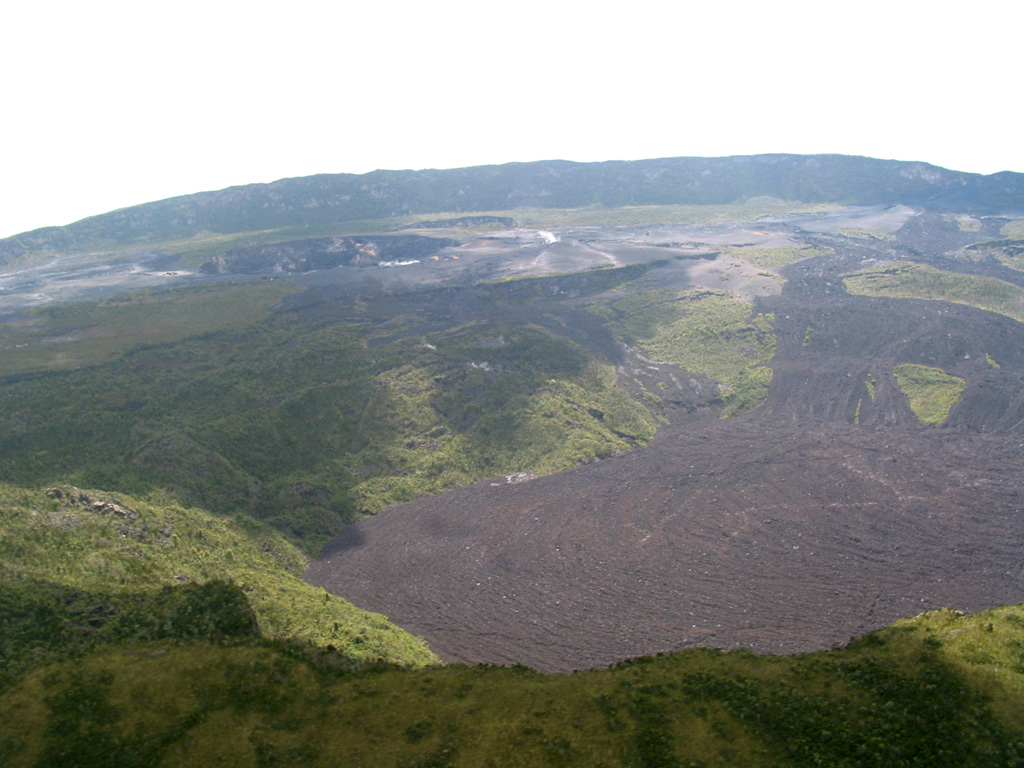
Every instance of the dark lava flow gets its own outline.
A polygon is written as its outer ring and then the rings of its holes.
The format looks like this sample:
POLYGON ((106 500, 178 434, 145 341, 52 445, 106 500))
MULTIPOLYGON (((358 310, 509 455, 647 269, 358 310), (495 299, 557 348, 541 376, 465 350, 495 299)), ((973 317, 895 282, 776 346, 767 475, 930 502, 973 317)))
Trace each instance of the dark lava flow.
POLYGON ((826 648, 905 616, 948 605, 968 610, 1024 600, 1024 490, 1019 443, 979 436, 889 430, 829 424, 806 427, 746 419, 666 429, 649 447, 568 473, 515 484, 484 483, 402 506, 348 528, 307 571, 307 579, 387 616, 424 638, 444 660, 528 665, 549 672, 604 665, 629 657, 700 645, 788 653, 826 648))
POLYGON ((832 246, 833 254, 791 265, 783 295, 760 300, 758 310, 775 312, 778 341, 768 402, 757 412, 729 421, 694 420, 667 427, 646 448, 576 470, 517 484, 500 479, 399 506, 348 528, 307 571, 306 578, 423 636, 444 660, 528 665, 544 671, 567 671, 697 645, 788 653, 823 649, 908 615, 944 606, 972 611, 1024 599, 1024 325, 990 313, 941 302, 873 299, 846 295, 840 275, 870 257, 928 259, 907 240, 926 230, 928 247, 944 260, 941 219, 917 221, 907 234, 882 243, 804 234, 832 246), (891 375, 899 362, 938 366, 967 380, 967 389, 943 428, 919 426, 891 375))

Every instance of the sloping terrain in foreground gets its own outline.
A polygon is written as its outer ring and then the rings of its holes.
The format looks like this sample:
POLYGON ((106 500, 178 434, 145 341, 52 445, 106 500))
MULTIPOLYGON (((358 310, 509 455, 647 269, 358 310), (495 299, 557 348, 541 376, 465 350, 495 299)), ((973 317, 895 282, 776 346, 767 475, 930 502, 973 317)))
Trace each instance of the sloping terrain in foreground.
POLYGON ((335 653, 241 641, 232 645, 156 643, 108 650, 78 661, 43 667, 0 695, 0 752, 5 766, 233 766, 237 768, 356 766, 379 768, 513 766, 768 768, 903 766, 1020 766, 1024 760, 1024 610, 1015 606, 966 617, 950 611, 925 614, 859 639, 843 650, 794 657, 767 657, 702 649, 575 674, 543 676, 528 669, 454 666, 417 670, 376 667, 353 670, 335 653))
POLYGON ((346 601, 313 588, 298 578, 306 558, 277 532, 242 516, 228 517, 168 502, 145 502, 129 497, 63 486, 40 492, 0 484, 0 685, 50 656, 73 656, 104 645, 142 640, 253 636, 333 647, 356 661, 419 665, 437 661, 423 643, 389 623, 384 617, 356 609, 346 601))

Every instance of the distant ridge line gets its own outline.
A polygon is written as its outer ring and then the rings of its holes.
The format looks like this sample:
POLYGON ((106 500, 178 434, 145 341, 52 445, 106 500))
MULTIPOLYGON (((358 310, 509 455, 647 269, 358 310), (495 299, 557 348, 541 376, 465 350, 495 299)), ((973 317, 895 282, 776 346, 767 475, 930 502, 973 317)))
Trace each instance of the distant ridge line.
POLYGON ((1014 215, 1024 212, 1024 174, 1012 172, 984 175, 948 170, 926 163, 837 155, 760 154, 712 158, 688 157, 583 163, 552 160, 440 170, 379 170, 361 174, 320 174, 178 196, 97 215, 60 227, 45 227, 0 240, 0 265, 33 252, 134 245, 191 237, 201 233, 228 234, 272 229, 312 227, 354 221, 437 213, 466 214, 528 208, 572 208, 598 206, 689 204, 729 204, 763 196, 803 202, 857 205, 906 204, 943 212, 1014 215))

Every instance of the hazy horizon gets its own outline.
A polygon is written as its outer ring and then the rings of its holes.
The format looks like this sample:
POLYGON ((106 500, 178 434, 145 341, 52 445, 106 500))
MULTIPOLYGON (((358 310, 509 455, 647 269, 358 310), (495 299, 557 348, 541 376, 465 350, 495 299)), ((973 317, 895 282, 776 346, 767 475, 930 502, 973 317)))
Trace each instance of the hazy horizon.
POLYGON ((101 0, 88 6, 20 5, 4 12, 10 38, 0 52, 0 64, 10 75, 0 87, 8 117, 3 127, 6 151, 0 169, 0 237, 64 224, 117 209, 195 192, 325 173, 363 173, 376 169, 439 169, 551 159, 585 162, 666 157, 829 153, 924 162, 953 170, 987 174, 1006 170, 1024 172, 1024 145, 1004 110, 1017 70, 1015 33, 1024 9, 983 1, 968 12, 949 14, 931 4, 866 2, 853 11, 792 0, 767 7, 667 7, 642 0, 625 11, 534 2, 486 9, 462 1, 353 8, 306 0, 283 9, 228 0, 212 4, 188 0, 170 7, 101 0))

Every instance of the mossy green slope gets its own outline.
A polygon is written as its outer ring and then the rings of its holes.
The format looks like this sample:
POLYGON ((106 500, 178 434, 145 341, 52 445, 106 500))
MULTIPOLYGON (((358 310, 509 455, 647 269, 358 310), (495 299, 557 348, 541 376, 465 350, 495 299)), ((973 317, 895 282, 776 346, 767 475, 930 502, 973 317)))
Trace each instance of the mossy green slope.
POLYGON ((769 314, 754 314, 752 304, 728 296, 703 292, 691 293, 659 290, 634 292, 615 302, 611 307, 618 316, 613 322, 627 337, 631 337, 652 358, 675 363, 686 369, 722 381, 722 417, 733 416, 758 406, 764 401, 773 372, 767 364, 774 354, 776 339, 773 332, 774 318, 769 314))
MULTIPOLYGON (((182 599, 198 611, 196 599, 186 600, 191 592, 173 593, 184 585, 230 584, 238 587, 245 609, 224 597, 224 614, 210 613, 191 634, 203 634, 204 621, 215 635, 237 636, 256 631, 264 638, 293 640, 337 648, 348 658, 360 661, 387 661, 400 664, 422 664, 437 661, 422 641, 391 625, 385 617, 357 609, 346 601, 309 586, 299 577, 306 564, 304 556, 277 531, 243 517, 225 517, 170 502, 157 503, 65 486, 43 493, 0 484, 0 590, 7 605, 0 634, 6 664, 15 665, 24 654, 82 650, 100 641, 163 636, 157 625, 168 603, 182 599), (255 623, 248 629, 240 617, 250 609, 255 623)), ((187 626, 171 636, 191 636, 187 626)))
POLYGON ((963 304, 1003 314, 1024 323, 1024 289, 1010 283, 991 277, 963 274, 939 269, 926 265, 907 262, 895 262, 888 265, 865 270, 848 276, 843 280, 848 293, 889 298, 911 298, 941 300, 963 304))
POLYGON ((655 425, 651 414, 617 387, 614 369, 572 343, 535 326, 476 323, 372 349, 382 372, 374 378, 377 386, 363 413, 364 423, 377 434, 349 459, 356 472, 365 471, 372 476, 353 485, 352 492, 362 509, 375 512, 389 502, 407 500, 501 474, 517 472, 552 473, 638 446, 654 435, 655 425))
POLYGON ((264 318, 276 303, 300 289, 284 281, 255 281, 227 286, 207 285, 169 291, 141 291, 126 293, 101 301, 60 304, 27 311, 14 321, 0 322, 0 375, 5 376, 42 371, 69 370, 114 360, 137 346, 176 341, 190 336, 246 327, 264 318))
POLYGON ((1006 240, 982 243, 972 247, 971 251, 979 256, 992 256, 1005 265, 1018 271, 1024 271, 1024 239, 1012 239, 1006 240))
POLYGON ((925 425, 936 426, 944 422, 964 391, 967 384, 963 379, 953 376, 938 368, 913 364, 895 366, 893 373, 901 390, 908 399, 911 408, 920 421, 925 425))
POLYGON ((33 667, 60 659, 73 658, 100 647, 144 640, 196 640, 219 641, 258 636, 259 630, 257 618, 243 590, 235 584, 223 581, 193 582, 157 588, 143 585, 136 589, 84 588, 24 576, 0 565, 0 687, 33 667))
POLYGON ((337 664, 335 654, 292 646, 243 642, 227 645, 158 643, 101 651, 78 661, 41 668, 0 694, 0 750, 11 766, 204 766, 220 762, 237 766, 722 766, 941 766, 945 768, 1024 765, 1024 609, 1012 606, 966 617, 949 610, 926 614, 856 640, 845 649, 793 657, 760 657, 747 652, 691 651, 630 662, 610 669, 547 677, 523 668, 453 666, 410 671, 384 667, 356 670, 337 664))

